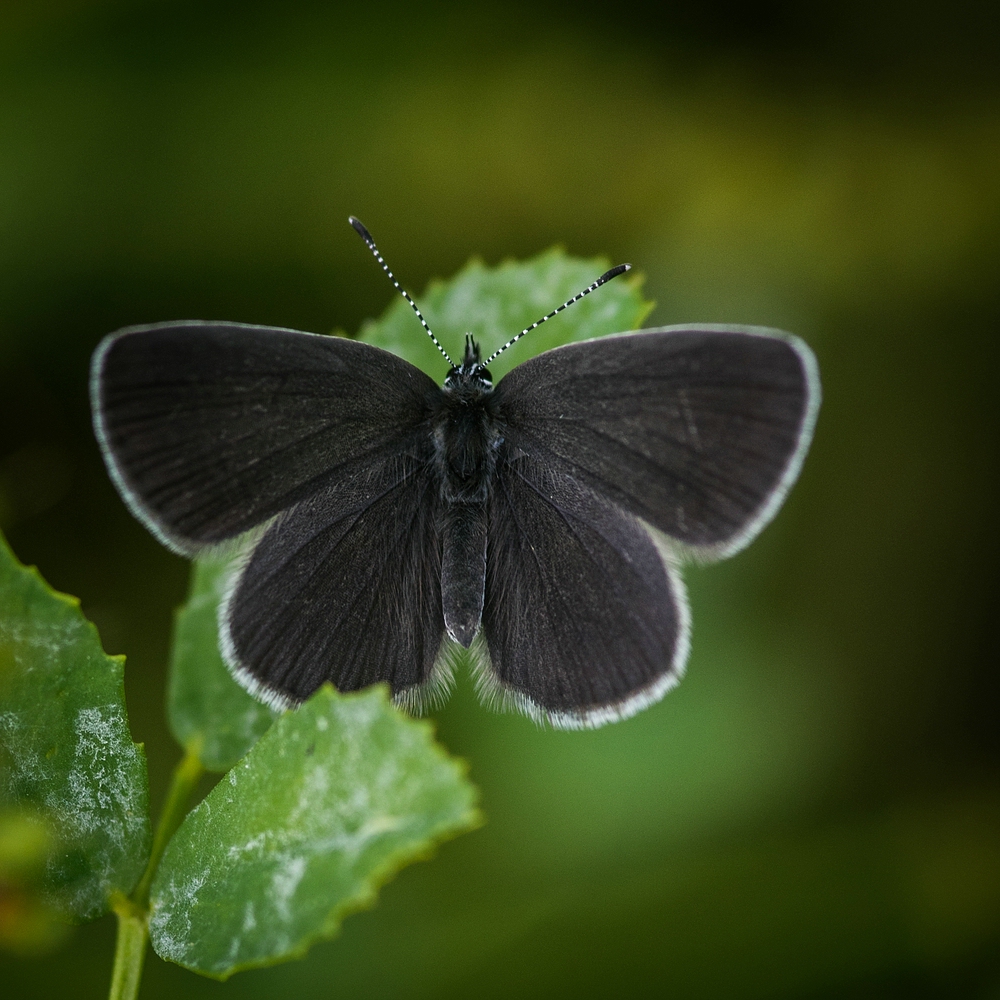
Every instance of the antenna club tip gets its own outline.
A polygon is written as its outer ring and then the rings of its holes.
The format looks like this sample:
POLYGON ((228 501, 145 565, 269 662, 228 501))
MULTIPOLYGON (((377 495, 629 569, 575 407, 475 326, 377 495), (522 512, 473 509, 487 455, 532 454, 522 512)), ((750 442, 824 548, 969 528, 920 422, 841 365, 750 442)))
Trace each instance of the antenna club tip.
POLYGON ((625 264, 621 264, 607 271, 598 279, 597 284, 599 285, 603 284, 624 273, 631 270, 631 265, 626 263, 625 264))
POLYGON ((373 242, 372 238, 368 230, 358 218, 352 215, 348 218, 349 223, 367 243, 373 242))

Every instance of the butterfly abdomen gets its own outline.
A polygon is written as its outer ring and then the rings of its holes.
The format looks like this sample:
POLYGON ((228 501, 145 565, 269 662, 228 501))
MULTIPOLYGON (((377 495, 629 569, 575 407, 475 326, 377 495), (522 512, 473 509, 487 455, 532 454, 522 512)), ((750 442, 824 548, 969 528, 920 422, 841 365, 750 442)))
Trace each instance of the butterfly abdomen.
POLYGON ((443 546, 441 591, 443 615, 447 632, 451 638, 468 648, 480 626, 484 601, 486 566, 487 521, 485 503, 454 503, 447 508, 442 539, 443 546))

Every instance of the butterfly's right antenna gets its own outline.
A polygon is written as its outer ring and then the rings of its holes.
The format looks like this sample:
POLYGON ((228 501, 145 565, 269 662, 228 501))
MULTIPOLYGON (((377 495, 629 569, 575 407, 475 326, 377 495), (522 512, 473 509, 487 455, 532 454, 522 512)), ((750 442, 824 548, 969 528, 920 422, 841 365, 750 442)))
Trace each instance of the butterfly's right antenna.
POLYGON ((416 304, 410 296, 400 285, 387 265, 366 227, 355 216, 349 216, 349 222, 362 238, 396 288, 410 305, 425 330, 438 350, 448 362, 451 367, 456 367, 454 363, 431 330, 416 304))
POLYGON ((483 364, 484 367, 489 364, 526 334, 530 332, 612 279, 630 270, 632 265, 625 263, 608 270, 589 286, 540 319, 524 329, 494 352, 483 364))

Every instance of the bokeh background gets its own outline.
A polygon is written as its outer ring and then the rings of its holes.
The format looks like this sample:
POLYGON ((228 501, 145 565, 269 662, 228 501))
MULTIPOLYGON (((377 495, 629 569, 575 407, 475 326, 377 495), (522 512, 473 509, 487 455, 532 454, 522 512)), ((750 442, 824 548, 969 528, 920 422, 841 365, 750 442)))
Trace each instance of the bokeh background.
MULTIPOLYGON (((573 254, 628 260, 646 274, 654 324, 695 320, 765 324, 797 331, 819 354, 825 396, 812 451, 782 514, 750 549, 727 564, 688 571, 695 630, 687 679, 660 704, 629 721, 590 733, 555 733, 481 709, 466 678, 437 720, 442 741, 469 760, 489 822, 389 884, 375 910, 349 918, 339 939, 315 947, 306 960, 213 983, 149 956, 143 998, 673 996, 689 998, 1000 997, 1000 747, 997 621, 997 386, 1000 355, 1000 57, 990 4, 779 0, 617 4, 547 0, 470 3, 149 2, 4 0, 0 7, 0 523, 18 556, 82 602, 110 651, 128 653, 127 688, 134 737, 147 743, 155 803, 178 756, 163 721, 164 672, 172 610, 183 598, 189 569, 131 520, 106 478, 90 430, 85 381, 89 354, 101 335, 129 323, 204 317, 353 332, 394 295, 345 218, 355 212, 372 230, 397 273, 414 293, 478 255, 491 264, 562 244, 573 254)), ((76 930, 62 949, 46 959, 0 958, 0 993, 19 998, 106 996, 115 929, 111 917, 76 930)))

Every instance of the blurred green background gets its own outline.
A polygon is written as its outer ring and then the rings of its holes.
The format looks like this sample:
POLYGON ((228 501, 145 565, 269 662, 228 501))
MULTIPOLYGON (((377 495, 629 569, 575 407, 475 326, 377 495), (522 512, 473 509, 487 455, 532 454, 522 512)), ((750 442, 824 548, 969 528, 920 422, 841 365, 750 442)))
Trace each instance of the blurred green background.
MULTIPOLYGON (((105 475, 91 434, 85 384, 89 353, 102 335, 125 324, 204 317, 353 332, 394 294, 345 219, 354 212, 370 227, 397 274, 414 293, 478 255, 491 264, 562 244, 573 254, 632 261, 658 304, 649 324, 695 320, 775 325, 803 335, 819 354, 825 398, 812 451, 780 517, 747 552, 725 564, 687 571, 695 622, 688 676, 663 702, 630 721, 585 734, 542 732, 522 717, 490 715, 477 704, 467 678, 437 720, 442 741, 469 761, 490 821, 390 883, 375 910, 349 918, 339 939, 314 948, 306 960, 215 984, 149 956, 142 997, 678 996, 687 998, 1000 997, 1000 762, 997 618, 997 387, 1000 333, 1000 56, 989 4, 846 0, 689 3, 422 3, 4 1, 0 6, 0 523, 18 556, 82 601, 110 652, 125 652, 133 735, 147 744, 155 803, 177 758, 162 713, 171 610, 183 599, 189 569, 129 517, 105 475)), ((111 918, 80 928, 48 959, 0 958, 2 993, 19 998, 106 996, 115 927, 111 918)))

